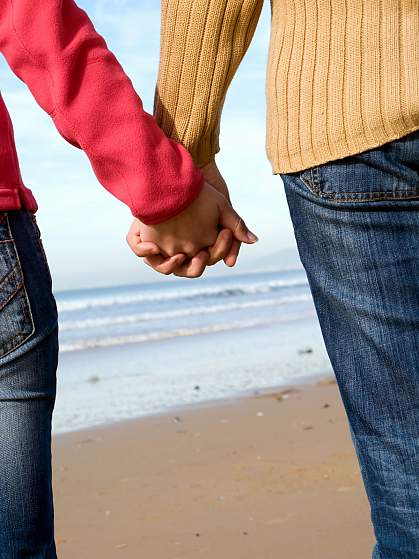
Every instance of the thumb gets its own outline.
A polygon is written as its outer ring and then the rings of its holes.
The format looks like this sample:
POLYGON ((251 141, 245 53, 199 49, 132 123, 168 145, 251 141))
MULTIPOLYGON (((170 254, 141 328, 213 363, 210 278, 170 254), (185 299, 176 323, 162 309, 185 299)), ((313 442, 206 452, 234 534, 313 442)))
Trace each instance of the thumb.
POLYGON ((237 240, 248 244, 252 244, 258 241, 258 237, 248 229, 244 221, 237 213, 228 202, 226 202, 220 213, 220 218, 219 220, 222 227, 230 229, 237 240))

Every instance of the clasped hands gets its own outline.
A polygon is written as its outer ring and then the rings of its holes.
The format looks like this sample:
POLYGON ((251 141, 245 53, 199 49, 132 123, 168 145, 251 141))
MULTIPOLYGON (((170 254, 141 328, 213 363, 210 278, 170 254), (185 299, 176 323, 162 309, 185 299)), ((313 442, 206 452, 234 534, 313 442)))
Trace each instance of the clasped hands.
POLYGON ((206 181, 199 195, 191 205, 178 215, 158 225, 149 226, 136 219, 132 224, 127 236, 127 241, 134 254, 144 259, 145 263, 158 272, 167 275, 172 274, 180 277, 195 278, 201 276, 207 266, 211 266, 222 260, 229 268, 235 265, 240 249, 241 243, 252 244, 259 239, 248 229, 243 220, 232 207, 227 187, 214 161, 202 169, 206 181))

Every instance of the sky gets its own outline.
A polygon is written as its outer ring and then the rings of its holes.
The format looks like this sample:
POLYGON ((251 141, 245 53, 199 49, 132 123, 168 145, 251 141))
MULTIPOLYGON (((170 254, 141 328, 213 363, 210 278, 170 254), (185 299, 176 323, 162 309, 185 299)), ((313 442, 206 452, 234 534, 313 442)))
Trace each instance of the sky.
MULTIPOLYGON (((24 183, 35 193, 39 206, 37 217, 54 280, 54 290, 156 281, 168 278, 157 274, 132 254, 124 239, 133 218, 129 209, 107 192, 98 182, 84 153, 67 143, 58 133, 50 119, 35 102, 26 86, 12 73, 2 58, 0 64, 0 87, 13 121, 24 183)), ((228 184, 233 204, 248 225, 261 238, 258 244, 242 248, 240 261, 232 271, 221 263, 207 271, 209 275, 247 271, 266 265, 271 268, 281 267, 276 254, 282 249, 294 246, 294 239, 281 179, 273 175, 265 154, 265 77, 270 25, 269 2, 265 6, 252 44, 229 89, 223 112, 220 141, 221 149, 216 161, 228 184)), ((160 22, 159 3, 154 0, 78 0, 78 5, 87 11, 98 32, 102 34, 132 80, 148 112, 152 113, 155 83, 158 67, 160 22)))

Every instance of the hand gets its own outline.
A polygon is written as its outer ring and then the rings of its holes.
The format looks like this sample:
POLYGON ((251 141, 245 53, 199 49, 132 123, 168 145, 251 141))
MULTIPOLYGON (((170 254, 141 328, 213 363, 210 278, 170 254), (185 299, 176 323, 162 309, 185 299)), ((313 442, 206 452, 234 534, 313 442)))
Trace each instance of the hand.
POLYGON ((253 243, 258 239, 249 232, 243 221, 232 208, 225 195, 221 194, 220 190, 228 195, 228 190, 220 174, 218 174, 222 181, 218 181, 219 191, 208 184, 205 185, 197 200, 183 212, 162 224, 155 226, 147 226, 135 219, 127 236, 127 241, 134 252, 160 273, 167 274, 174 273, 179 276, 188 277, 197 277, 202 274, 206 266, 224 258, 229 257, 228 265, 234 265, 235 257, 229 258, 233 237, 240 242, 253 243), (220 225, 226 227, 216 238, 217 229, 220 225))
MULTIPOLYGON (((164 269, 167 274, 173 273, 178 276, 185 277, 190 269, 201 268, 202 259, 206 256, 201 254, 194 260, 180 257, 180 255, 172 260, 159 257, 160 251, 156 245, 140 242, 137 246, 136 254, 141 257, 144 257, 147 264, 153 267, 157 267, 157 271, 164 269)), ((205 266, 212 266, 223 259, 226 265, 231 267, 235 265, 240 248, 241 242, 235 239, 229 229, 222 229, 219 233, 216 241, 213 246, 206 247, 210 257, 205 266)), ((214 160, 201 169, 207 182, 222 194, 231 203, 228 188, 214 160)))
MULTIPOLYGON (((161 274, 168 275, 172 274, 179 277, 194 278, 201 276, 209 262, 210 257, 208 250, 202 250, 190 259, 183 253, 179 253, 170 257, 162 256, 159 246, 152 242, 142 242, 141 237, 141 230, 142 224, 136 219, 132 224, 127 237, 127 241, 134 253, 139 257, 143 258, 145 263, 161 274)), ((224 229, 219 234, 216 242, 211 249, 213 257, 222 260, 224 255, 228 253, 230 249, 232 240, 232 234, 230 230, 224 229)))
MULTIPOLYGON (((231 201, 229 191, 226 183, 217 166, 215 161, 212 161, 201 169, 206 180, 222 194, 226 197, 231 205, 231 201)), ((221 251, 219 247, 215 252, 212 247, 209 248, 210 258, 208 265, 212 265, 223 259, 227 266, 232 267, 235 265, 241 246, 241 242, 234 238, 232 241, 230 249, 225 251, 220 258, 221 251)))
POLYGON ((214 244, 218 235, 218 226, 228 227, 240 240, 251 243, 255 240, 225 197, 209 183, 205 182, 196 200, 186 208, 183 212, 164 222, 156 225, 149 225, 141 224, 141 237, 143 241, 153 242, 159 246, 162 255, 171 256, 181 251, 191 258, 201 250, 214 244))

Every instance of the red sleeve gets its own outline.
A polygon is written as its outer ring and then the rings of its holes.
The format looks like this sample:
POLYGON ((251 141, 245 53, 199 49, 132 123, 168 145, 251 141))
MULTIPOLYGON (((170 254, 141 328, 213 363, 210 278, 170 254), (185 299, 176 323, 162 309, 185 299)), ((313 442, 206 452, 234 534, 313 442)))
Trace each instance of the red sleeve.
POLYGON ((71 0, 0 0, 0 49, 14 72, 25 82, 40 105, 53 119, 58 130, 69 142, 85 151, 101 184, 114 195, 129 206, 133 214, 147 224, 160 223, 181 212, 199 195, 203 182, 202 172, 193 165, 192 157, 181 145, 166 137, 151 115, 144 111, 141 100, 115 57, 108 49, 104 40, 95 30, 86 13, 71 0))

